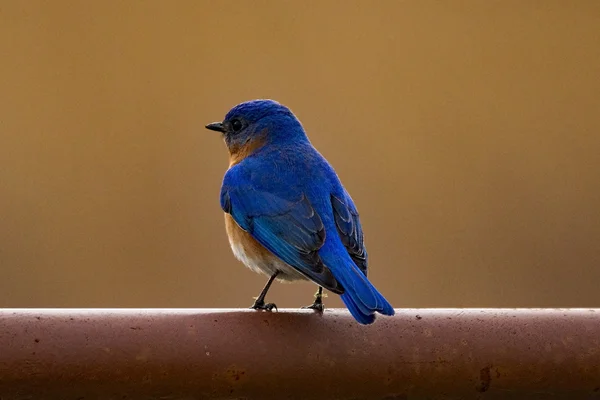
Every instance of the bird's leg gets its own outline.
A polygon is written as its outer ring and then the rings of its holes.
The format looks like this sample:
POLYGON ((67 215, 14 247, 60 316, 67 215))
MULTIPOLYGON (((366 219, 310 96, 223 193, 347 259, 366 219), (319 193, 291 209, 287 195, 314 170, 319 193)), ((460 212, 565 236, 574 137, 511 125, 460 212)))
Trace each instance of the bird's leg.
POLYGON ((315 299, 313 304, 309 306, 307 306, 301 307, 304 309, 312 309, 321 313, 324 311, 324 307, 322 298, 324 297, 323 293, 323 289, 324 288, 320 287, 315 295, 315 299))
POLYGON ((277 306, 273 303, 267 303, 265 304, 264 300, 267 293, 271 285, 277 276, 280 271, 276 271, 269 279, 260 294, 256 299, 251 309, 260 310, 264 310, 271 311, 274 307, 277 311, 277 306))

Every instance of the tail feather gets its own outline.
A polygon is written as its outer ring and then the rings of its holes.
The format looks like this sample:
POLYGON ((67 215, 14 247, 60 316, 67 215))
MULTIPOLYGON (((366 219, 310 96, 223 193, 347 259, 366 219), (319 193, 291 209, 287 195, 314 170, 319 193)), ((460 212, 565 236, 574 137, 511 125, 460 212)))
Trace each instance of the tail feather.
POLYGON ((357 266, 350 257, 346 249, 341 242, 334 240, 328 240, 319 251, 319 255, 324 263, 330 270, 335 278, 344 288, 344 292, 341 296, 344 303, 350 312, 357 321, 362 324, 370 324, 374 322, 376 313, 390 316, 394 315, 394 309, 390 304, 377 290, 369 281, 366 276, 357 266))
POLYGON ((352 263, 351 267, 337 274, 336 278, 341 283, 345 290, 341 297, 344 303, 357 321, 363 324, 369 324, 375 321, 375 313, 378 312, 384 315, 392 316, 395 312, 391 305, 377 290, 368 280, 364 274, 352 263))
POLYGON ((355 302, 351 295, 347 292, 343 294, 342 293, 341 298, 353 317, 360 323, 365 325, 373 323, 375 319, 375 313, 366 313, 361 310, 355 302))

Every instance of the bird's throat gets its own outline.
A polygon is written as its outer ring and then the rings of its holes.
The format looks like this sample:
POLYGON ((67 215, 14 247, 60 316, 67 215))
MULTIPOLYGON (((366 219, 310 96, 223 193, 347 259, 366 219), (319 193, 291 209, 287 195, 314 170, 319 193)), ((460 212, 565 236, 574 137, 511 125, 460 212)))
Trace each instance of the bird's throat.
POLYGON ((229 147, 230 158, 230 162, 229 166, 231 167, 243 161, 247 157, 263 146, 265 142, 264 136, 256 137, 242 145, 233 145, 229 147))

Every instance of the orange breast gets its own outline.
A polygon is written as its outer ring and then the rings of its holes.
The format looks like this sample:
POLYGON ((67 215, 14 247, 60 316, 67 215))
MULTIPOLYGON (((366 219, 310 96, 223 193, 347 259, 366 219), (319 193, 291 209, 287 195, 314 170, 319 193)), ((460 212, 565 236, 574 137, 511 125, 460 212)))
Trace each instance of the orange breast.
POLYGON ((248 233, 241 228, 235 221, 231 215, 226 213, 225 218, 226 231, 230 242, 236 253, 236 247, 245 254, 246 257, 256 260, 267 260, 275 256, 265 248, 248 233))
POLYGON ((277 280, 282 281, 304 280, 306 277, 265 248, 247 232, 238 225, 230 214, 225 214, 225 223, 227 232, 232 250, 236 258, 245 264, 247 267, 256 272, 271 276, 277 272, 277 280))
POLYGON ((262 147, 265 143, 265 139, 266 133, 261 134, 257 135, 250 141, 242 146, 233 146, 229 149, 230 153, 230 167, 239 163, 258 149, 262 147))

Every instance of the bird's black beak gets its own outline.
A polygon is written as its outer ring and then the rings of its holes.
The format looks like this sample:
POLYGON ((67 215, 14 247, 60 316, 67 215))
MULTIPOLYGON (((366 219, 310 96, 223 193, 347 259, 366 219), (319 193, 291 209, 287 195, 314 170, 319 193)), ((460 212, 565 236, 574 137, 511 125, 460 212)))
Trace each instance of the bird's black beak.
POLYGON ((225 127, 224 129, 223 123, 219 122, 213 122, 215 123, 211 123, 205 126, 206 128, 207 129, 220 132, 225 132, 225 127))

